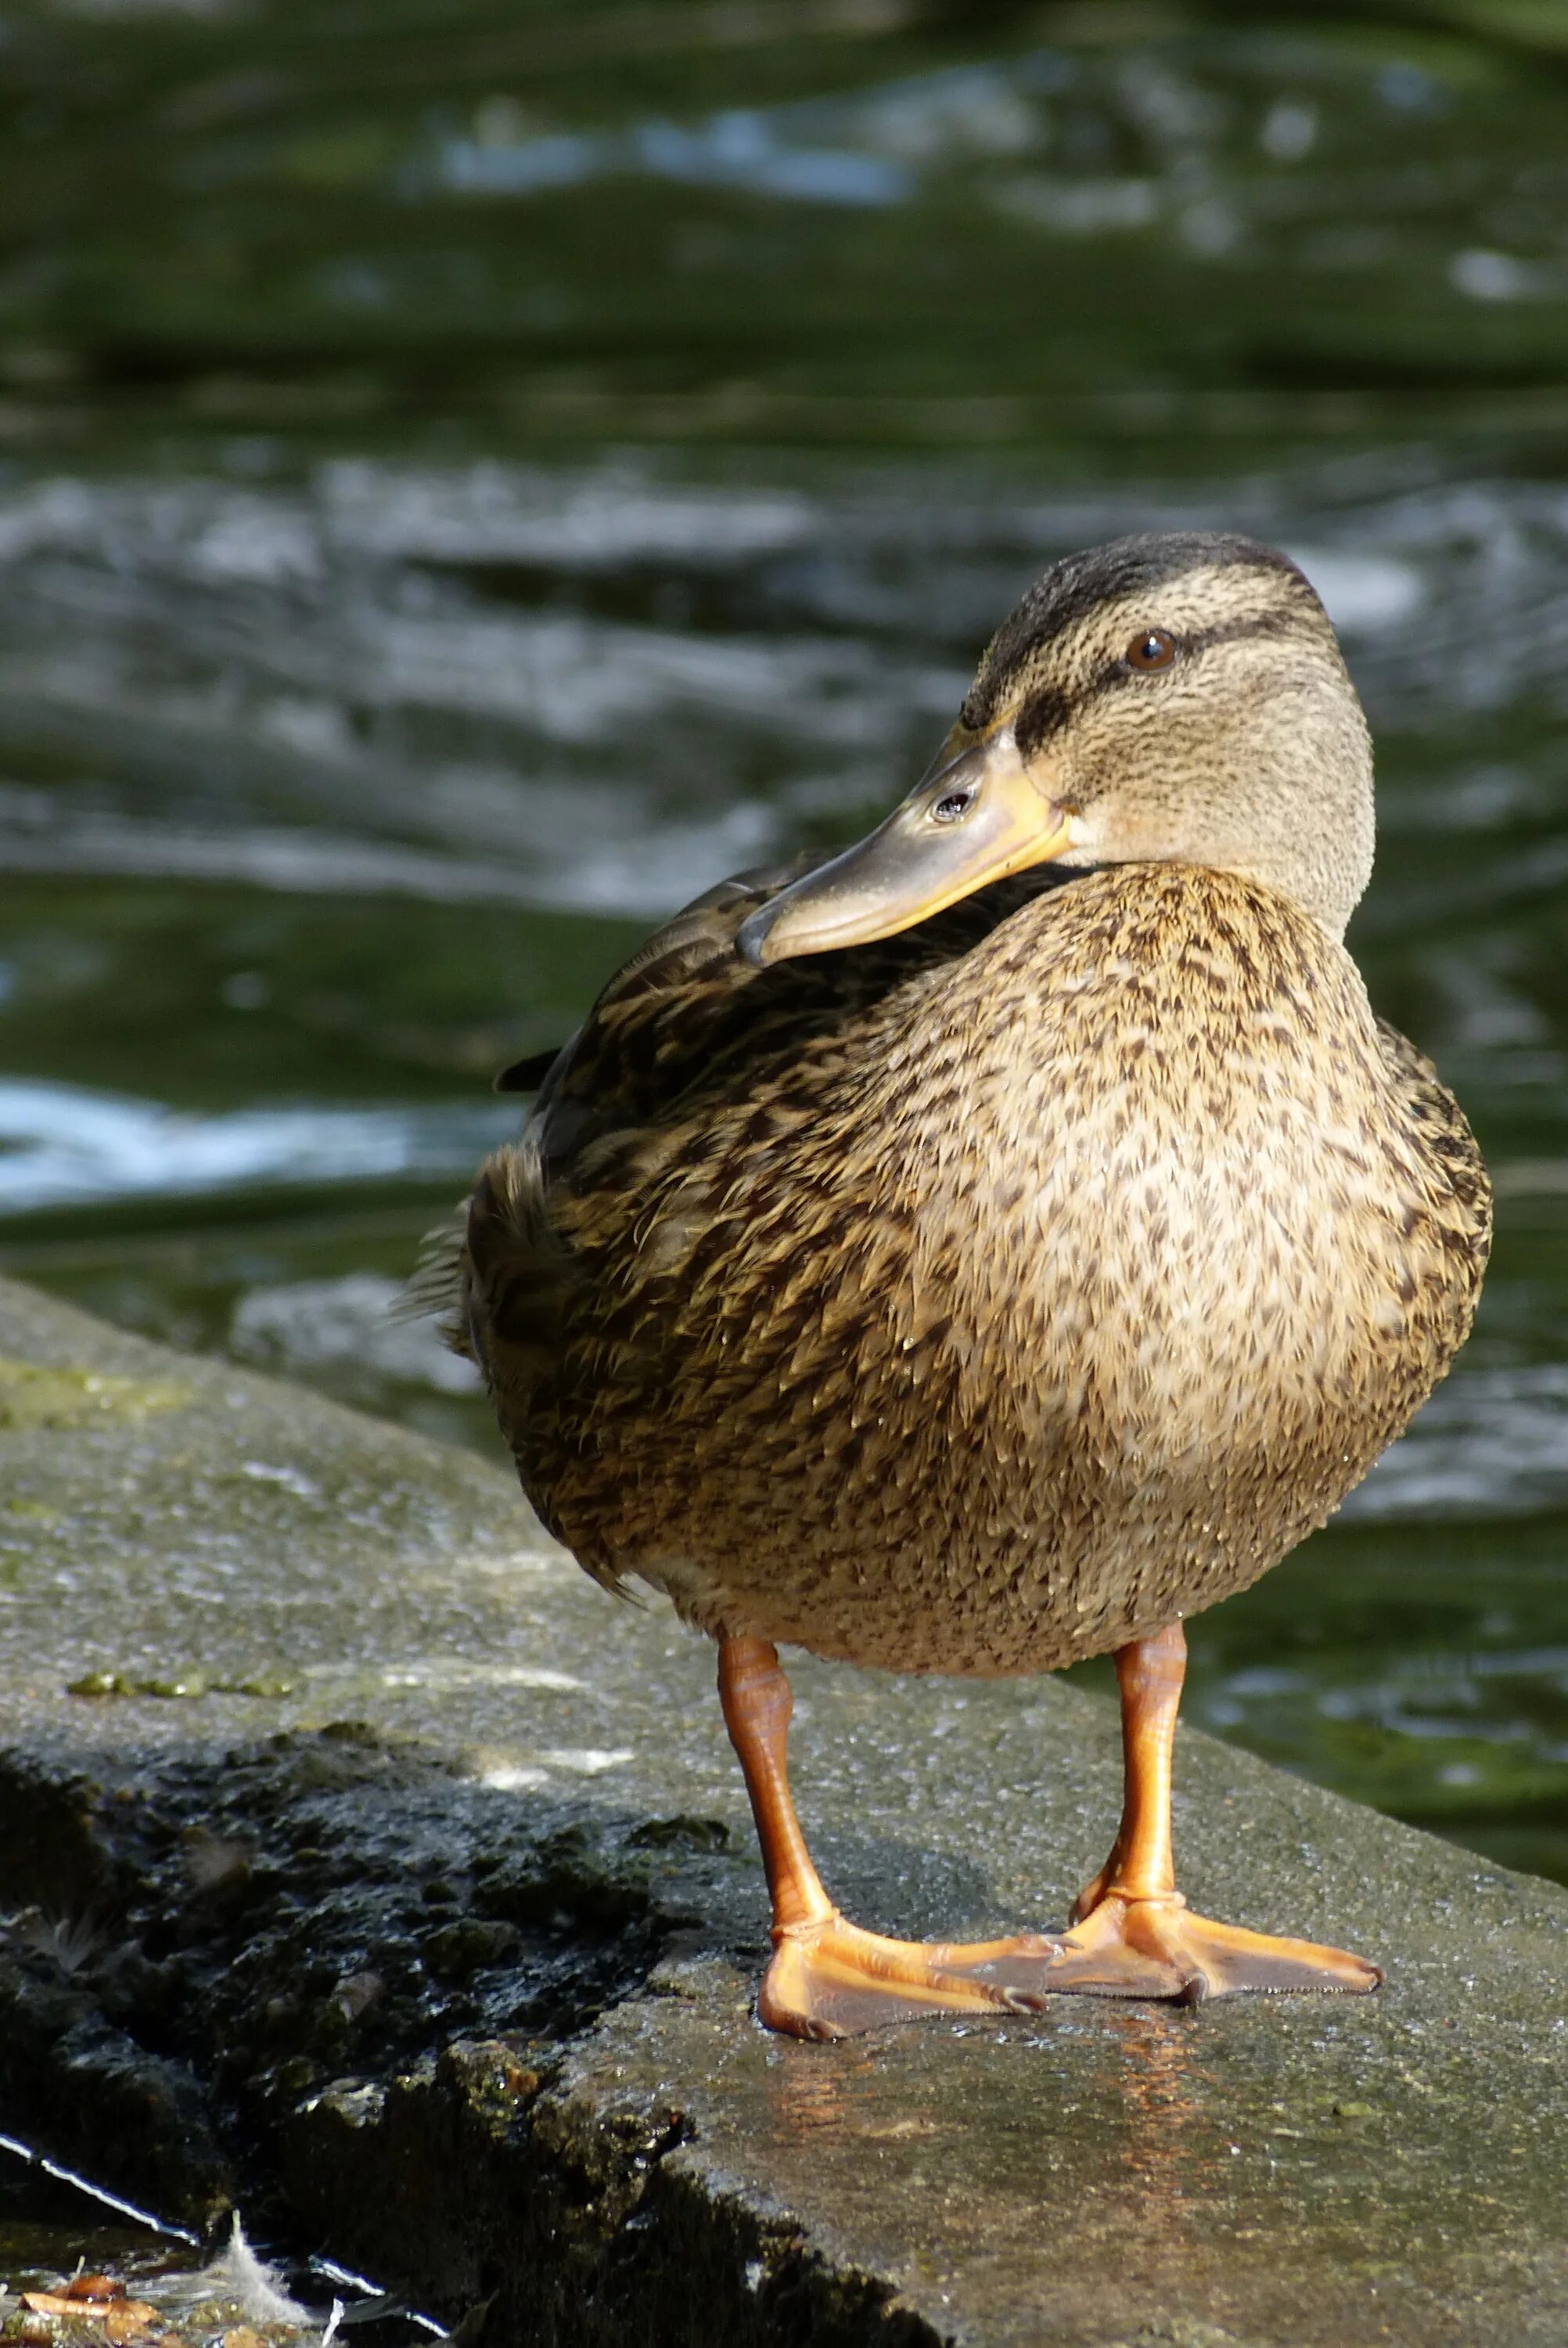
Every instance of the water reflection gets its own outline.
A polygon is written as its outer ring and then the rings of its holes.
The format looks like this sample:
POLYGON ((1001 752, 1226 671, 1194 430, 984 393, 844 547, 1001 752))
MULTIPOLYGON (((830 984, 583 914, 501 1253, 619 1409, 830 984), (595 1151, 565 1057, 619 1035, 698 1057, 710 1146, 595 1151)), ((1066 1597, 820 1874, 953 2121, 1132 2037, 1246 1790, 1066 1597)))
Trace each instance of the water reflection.
POLYGON ((867 2053, 840 2046, 825 2060, 818 2049, 790 2041, 771 2051, 766 2078, 766 2096, 773 2126, 783 2146, 809 2154, 815 2139, 843 2138, 856 2126, 855 2114, 860 2100, 854 2088, 876 2081, 876 2065, 867 2053))
POLYGON ((1232 2218, 1235 2195, 1231 2145, 1203 2108, 1189 2074, 1195 2054, 1190 2019, 1145 2011, 1118 2010, 1105 2018, 1119 2054, 1114 2074, 1117 2109, 1098 2113, 1099 2124, 1110 2121, 1119 2186, 1132 2219, 1134 2237, 1145 2257, 1202 2238, 1216 2223, 1232 2218))
POLYGON ((871 2178, 929 2195, 949 2240, 975 2258, 1046 2206, 1071 2204, 1077 2213, 1075 2255, 1093 2263, 1095 2243, 1109 2233, 1125 2267, 1118 2281, 1135 2290, 1236 2223, 1238 2191, 1231 2140, 1204 2104, 1202 2043, 1187 2016, 1093 2001, 1088 2013, 1062 2001, 1023 2036, 1016 2027, 934 2020, 825 2052, 789 2043, 769 2052, 764 2095, 783 2179, 853 2145, 871 2178), (956 2100, 947 2127, 922 2113, 940 2043, 950 2035, 966 2039, 963 2065, 942 2066, 946 2090, 956 2100), (1035 2072, 1028 2097, 1036 2126, 1020 2133, 1016 2104, 1019 2061, 1035 2072))

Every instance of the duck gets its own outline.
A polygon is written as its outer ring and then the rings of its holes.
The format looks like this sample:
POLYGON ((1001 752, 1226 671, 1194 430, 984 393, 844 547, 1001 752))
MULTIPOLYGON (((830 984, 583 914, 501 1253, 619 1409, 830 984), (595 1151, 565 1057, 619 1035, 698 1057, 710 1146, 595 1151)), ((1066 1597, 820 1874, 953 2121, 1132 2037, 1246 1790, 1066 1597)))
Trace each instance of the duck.
POLYGON ((614 973, 570 1043, 498 1080, 535 1095, 518 1137, 484 1162, 438 1275, 454 1343, 479 1365, 529 1502, 606 1591, 646 1584, 717 1645, 720 1706, 749 1793, 772 1908, 772 1945, 756 2013, 774 2030, 830 2039, 920 2016, 1037 2012, 1061 1993, 1194 2002, 1236 1993, 1375 1991, 1380 1970, 1354 1953, 1198 1916, 1177 1890, 1171 1837, 1172 1764, 1189 1618, 1249 1585, 1332 1515, 1445 1373, 1471 1326, 1491 1238, 1491 1187, 1465 1117, 1424 1056, 1374 1012, 1344 935, 1373 866, 1373 763, 1368 728, 1329 618, 1301 568, 1276 549, 1223 532, 1132 536, 1055 561, 999 628, 936 758, 903 801, 856 845, 725 879, 677 914, 614 973), (1009 1678, 1114 1657, 1124 1759, 1121 1825, 1063 1925, 979 1942, 904 1942, 846 1919, 818 1877, 789 1789, 790 1691, 780 1646, 871 1670, 1009 1678))

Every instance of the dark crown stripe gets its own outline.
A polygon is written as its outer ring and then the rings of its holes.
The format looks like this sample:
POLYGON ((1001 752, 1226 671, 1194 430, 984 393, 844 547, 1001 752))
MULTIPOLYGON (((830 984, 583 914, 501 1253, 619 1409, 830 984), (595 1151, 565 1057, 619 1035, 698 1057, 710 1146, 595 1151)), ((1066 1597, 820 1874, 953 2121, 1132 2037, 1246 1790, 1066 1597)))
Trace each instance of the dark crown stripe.
MULTIPOLYGON (((977 728, 990 721, 1007 677, 1035 646, 1072 628, 1105 605, 1156 593, 1184 575, 1204 570, 1252 569, 1294 587, 1297 600, 1317 601, 1299 567, 1276 550, 1249 540, 1224 533, 1173 532, 1133 536, 1063 559, 1042 576, 999 630, 983 660, 980 675, 963 708, 964 722, 977 728)), ((1150 624, 1157 623, 1159 614, 1150 612, 1150 624)))

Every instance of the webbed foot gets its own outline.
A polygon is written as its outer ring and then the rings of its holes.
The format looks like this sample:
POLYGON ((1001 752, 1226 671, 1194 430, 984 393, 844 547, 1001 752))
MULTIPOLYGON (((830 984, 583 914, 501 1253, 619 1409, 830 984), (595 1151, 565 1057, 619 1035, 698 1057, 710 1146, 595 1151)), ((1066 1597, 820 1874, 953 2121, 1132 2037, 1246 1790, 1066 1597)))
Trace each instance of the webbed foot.
POLYGON ((829 2040, 939 2012, 988 2015, 1040 2010, 1052 1987, 1051 1973, 1062 1952, 1062 1942, 1031 1932, 988 1942, 948 1944, 904 1942, 856 1927, 835 1911, 821 1921, 775 1932, 775 1952, 759 1992, 758 2016, 769 2027, 812 2039, 829 2040))
POLYGON ((1294 1939, 1273 1937, 1212 1921, 1190 1910, 1178 1892, 1138 1895, 1096 1885, 1094 1903, 1063 1939, 1061 1955, 1051 1967, 1047 1986, 1058 1993, 1159 1999, 1194 2004, 1210 1998, 1246 1993, 1329 1993, 1363 1994, 1378 1989, 1384 1977, 1378 1967, 1348 1952, 1294 1939))

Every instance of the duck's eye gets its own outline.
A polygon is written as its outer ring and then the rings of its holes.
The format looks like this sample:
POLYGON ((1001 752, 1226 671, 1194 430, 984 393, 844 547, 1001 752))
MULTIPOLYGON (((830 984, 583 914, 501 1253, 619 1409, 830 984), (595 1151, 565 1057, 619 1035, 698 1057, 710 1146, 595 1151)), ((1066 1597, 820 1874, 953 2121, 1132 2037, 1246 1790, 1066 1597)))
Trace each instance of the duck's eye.
POLYGON ((934 820, 946 824, 960 820, 968 812, 974 796, 971 791, 960 790, 946 794, 934 804, 931 812, 934 820))
POLYGON ((1177 649, 1176 641, 1169 632, 1158 627, 1140 632, 1130 643, 1123 656, 1127 664, 1136 670, 1146 672, 1167 668, 1175 661, 1177 649))

